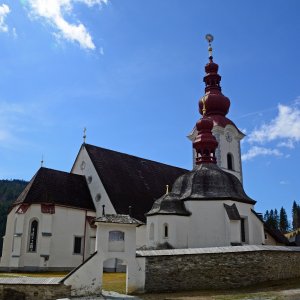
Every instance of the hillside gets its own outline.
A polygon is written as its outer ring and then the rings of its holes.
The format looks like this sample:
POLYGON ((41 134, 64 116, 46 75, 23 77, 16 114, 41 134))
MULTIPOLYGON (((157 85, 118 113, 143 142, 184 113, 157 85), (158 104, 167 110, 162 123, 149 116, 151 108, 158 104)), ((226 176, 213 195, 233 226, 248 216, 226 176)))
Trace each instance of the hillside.
POLYGON ((0 180, 0 253, 2 253, 2 245, 3 241, 2 237, 3 237, 5 233, 7 214, 9 208, 12 202, 16 199, 27 184, 27 182, 22 180, 0 180))

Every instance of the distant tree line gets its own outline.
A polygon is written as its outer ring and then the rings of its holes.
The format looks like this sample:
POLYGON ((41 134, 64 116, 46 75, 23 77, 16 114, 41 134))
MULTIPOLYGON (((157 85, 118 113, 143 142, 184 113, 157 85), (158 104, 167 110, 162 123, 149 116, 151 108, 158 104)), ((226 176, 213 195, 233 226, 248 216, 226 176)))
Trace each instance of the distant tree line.
POLYGON ((3 240, 2 238, 5 234, 7 216, 9 209, 11 205, 17 198, 27 184, 27 182, 22 180, 0 180, 0 255, 2 252, 3 240))
POLYGON ((297 201, 294 201, 292 207, 292 224, 289 223, 286 211, 282 206, 278 214, 277 208, 275 209, 267 210, 264 215, 264 222, 271 227, 271 228, 280 230, 283 234, 291 230, 295 230, 300 227, 300 205, 295 202, 297 201))

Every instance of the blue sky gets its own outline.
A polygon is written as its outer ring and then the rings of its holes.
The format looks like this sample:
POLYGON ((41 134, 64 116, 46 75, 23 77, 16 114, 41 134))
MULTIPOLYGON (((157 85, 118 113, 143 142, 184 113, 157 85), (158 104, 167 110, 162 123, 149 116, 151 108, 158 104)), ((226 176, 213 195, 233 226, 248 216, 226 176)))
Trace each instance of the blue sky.
POLYGON ((87 142, 96 145, 182 167, 191 168, 192 160, 192 147, 186 136, 199 118, 197 104, 204 92, 204 66, 207 61, 207 44, 204 38, 206 33, 212 33, 215 37, 213 44, 215 61, 219 64, 223 93, 231 99, 230 117, 247 135, 242 144, 244 181, 244 187, 249 196, 258 201, 256 207, 257 211, 284 206, 289 210, 293 201, 300 201, 299 169, 300 111, 300 79, 299 75, 300 55, 299 48, 300 40, 299 1, 286 1, 272 0, 260 1, 142 0, 0 0, 0 179, 18 178, 29 180, 39 168, 42 154, 47 167, 69 171, 82 142, 83 128, 87 126, 87 142))

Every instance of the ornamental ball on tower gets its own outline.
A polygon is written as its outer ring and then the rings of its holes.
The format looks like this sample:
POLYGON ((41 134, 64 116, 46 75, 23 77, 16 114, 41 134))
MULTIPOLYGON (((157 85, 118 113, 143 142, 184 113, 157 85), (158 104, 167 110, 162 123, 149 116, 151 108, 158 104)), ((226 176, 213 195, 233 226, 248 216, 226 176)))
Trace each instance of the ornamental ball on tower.
MULTIPOLYGON (((209 55, 209 61, 205 67, 206 76, 204 76, 203 80, 205 83, 205 94, 206 102, 205 100, 206 107, 206 111, 204 114, 209 115, 219 115, 226 116, 229 110, 230 105, 230 101, 227 97, 222 94, 220 85, 221 77, 218 73, 218 64, 213 62, 212 49, 213 51, 211 44, 213 40, 213 36, 207 33, 206 38, 209 44, 209 49, 208 47, 209 55)), ((203 103, 202 98, 199 102, 199 112, 203 115, 203 103)))

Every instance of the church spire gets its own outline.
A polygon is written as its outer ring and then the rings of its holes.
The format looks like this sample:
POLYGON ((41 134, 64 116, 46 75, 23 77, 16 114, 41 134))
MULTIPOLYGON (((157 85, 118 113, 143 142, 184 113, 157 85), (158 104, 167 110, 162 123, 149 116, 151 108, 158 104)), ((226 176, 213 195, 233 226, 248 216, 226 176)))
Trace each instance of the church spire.
MULTIPOLYGON (((211 44, 213 40, 213 36, 207 33, 206 38, 209 44, 208 50, 209 54, 209 62, 206 64, 205 69, 206 74, 203 79, 205 83, 205 94, 206 114, 209 115, 219 115, 226 116, 229 110, 230 104, 230 100, 222 94, 220 85, 221 77, 218 73, 219 66, 213 61, 212 50, 212 46, 211 44)), ((203 103, 202 98, 199 102, 199 111, 203 116, 203 103)))

